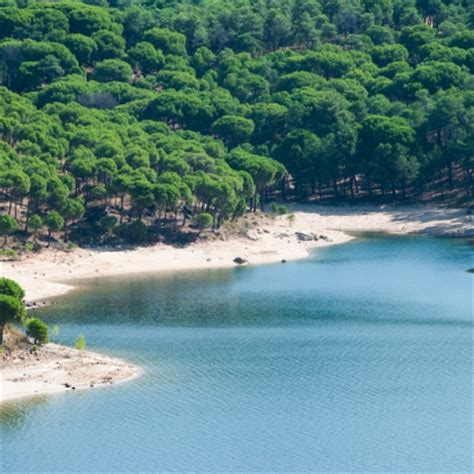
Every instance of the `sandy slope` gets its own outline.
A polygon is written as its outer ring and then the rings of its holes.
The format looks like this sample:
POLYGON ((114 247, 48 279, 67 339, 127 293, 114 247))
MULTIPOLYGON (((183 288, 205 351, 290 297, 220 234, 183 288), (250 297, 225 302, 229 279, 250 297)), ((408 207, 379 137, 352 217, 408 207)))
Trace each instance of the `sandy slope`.
POLYGON ((0 403, 14 399, 42 394, 48 394, 108 385, 126 381, 135 377, 140 373, 140 369, 122 360, 87 351, 82 351, 54 344, 48 344, 33 352, 25 347, 16 349, 10 354, 4 353, 0 359, 0 403))

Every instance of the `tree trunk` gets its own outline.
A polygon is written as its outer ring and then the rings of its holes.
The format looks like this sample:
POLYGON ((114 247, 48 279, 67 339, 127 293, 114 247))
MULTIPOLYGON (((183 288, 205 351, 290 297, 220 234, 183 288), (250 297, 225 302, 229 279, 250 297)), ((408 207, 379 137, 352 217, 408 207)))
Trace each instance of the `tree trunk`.
POLYGON ((124 196, 123 194, 120 198, 120 219, 119 223, 122 224, 123 220, 124 206, 124 196))
POLYGON ((25 224, 24 231, 27 232, 28 232, 28 223, 30 212, 31 205, 31 201, 29 199, 28 202, 26 213, 25 224))
POLYGON ((447 164, 448 172, 448 181, 449 189, 452 189, 453 180, 452 171, 452 162, 450 159, 447 164))
POLYGON ((3 340, 4 326, 6 325, 2 324, 0 326, 0 345, 3 345, 3 340))
POLYGON ((354 174, 353 176, 353 181, 355 186, 356 194, 359 194, 359 189, 356 176, 354 174))

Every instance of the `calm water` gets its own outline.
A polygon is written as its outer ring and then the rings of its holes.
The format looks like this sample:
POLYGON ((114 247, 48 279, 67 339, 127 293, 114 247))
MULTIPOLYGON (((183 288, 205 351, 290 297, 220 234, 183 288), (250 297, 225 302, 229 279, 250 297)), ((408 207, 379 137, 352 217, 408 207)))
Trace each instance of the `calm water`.
POLYGON ((464 271, 473 265, 467 243, 433 239, 376 237, 363 239, 317 252, 312 258, 294 263, 139 278, 99 280, 61 299, 57 305, 37 312, 40 316, 61 326, 60 341, 71 344, 79 333, 85 333, 90 348, 124 357, 145 368, 142 378, 119 386, 12 403, 0 410, 2 471, 199 471, 472 472, 472 276, 464 271))

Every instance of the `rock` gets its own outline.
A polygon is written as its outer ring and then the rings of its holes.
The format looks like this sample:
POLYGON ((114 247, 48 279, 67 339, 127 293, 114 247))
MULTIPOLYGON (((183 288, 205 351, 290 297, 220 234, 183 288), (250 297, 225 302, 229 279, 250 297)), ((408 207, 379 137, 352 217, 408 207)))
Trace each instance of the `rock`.
POLYGON ((310 241, 317 240, 317 238, 314 234, 301 232, 295 232, 295 234, 298 240, 301 241, 310 241))
POLYGON ((324 235, 319 235, 319 239, 322 240, 327 241, 325 242, 330 242, 331 240, 330 238, 324 235))
POLYGON ((69 383, 65 383, 64 385, 66 388, 70 388, 71 387, 69 383))
POLYGON ((245 264, 249 262, 247 260, 240 257, 235 257, 237 258, 234 258, 233 262, 239 265, 245 264))
POLYGON ((287 263, 287 260, 286 259, 282 259, 281 262, 282 263, 287 263))
POLYGON ((469 272, 467 273, 471 273, 474 274, 474 268, 471 268, 465 271, 469 272))

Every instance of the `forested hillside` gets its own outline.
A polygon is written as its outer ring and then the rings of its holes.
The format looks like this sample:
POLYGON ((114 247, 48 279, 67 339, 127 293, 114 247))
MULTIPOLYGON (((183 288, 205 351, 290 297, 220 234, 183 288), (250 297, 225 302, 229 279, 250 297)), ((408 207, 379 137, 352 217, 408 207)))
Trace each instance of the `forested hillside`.
POLYGON ((33 238, 50 234, 87 242, 145 241, 147 229, 174 228, 192 221, 198 228, 216 226, 277 196, 285 197, 346 198, 390 196, 415 199, 435 184, 441 191, 455 187, 467 196, 471 195, 474 148, 474 2, 467 0, 105 0, 38 2, 26 0, 0 0, 0 180, 2 212, 0 234, 33 238))

